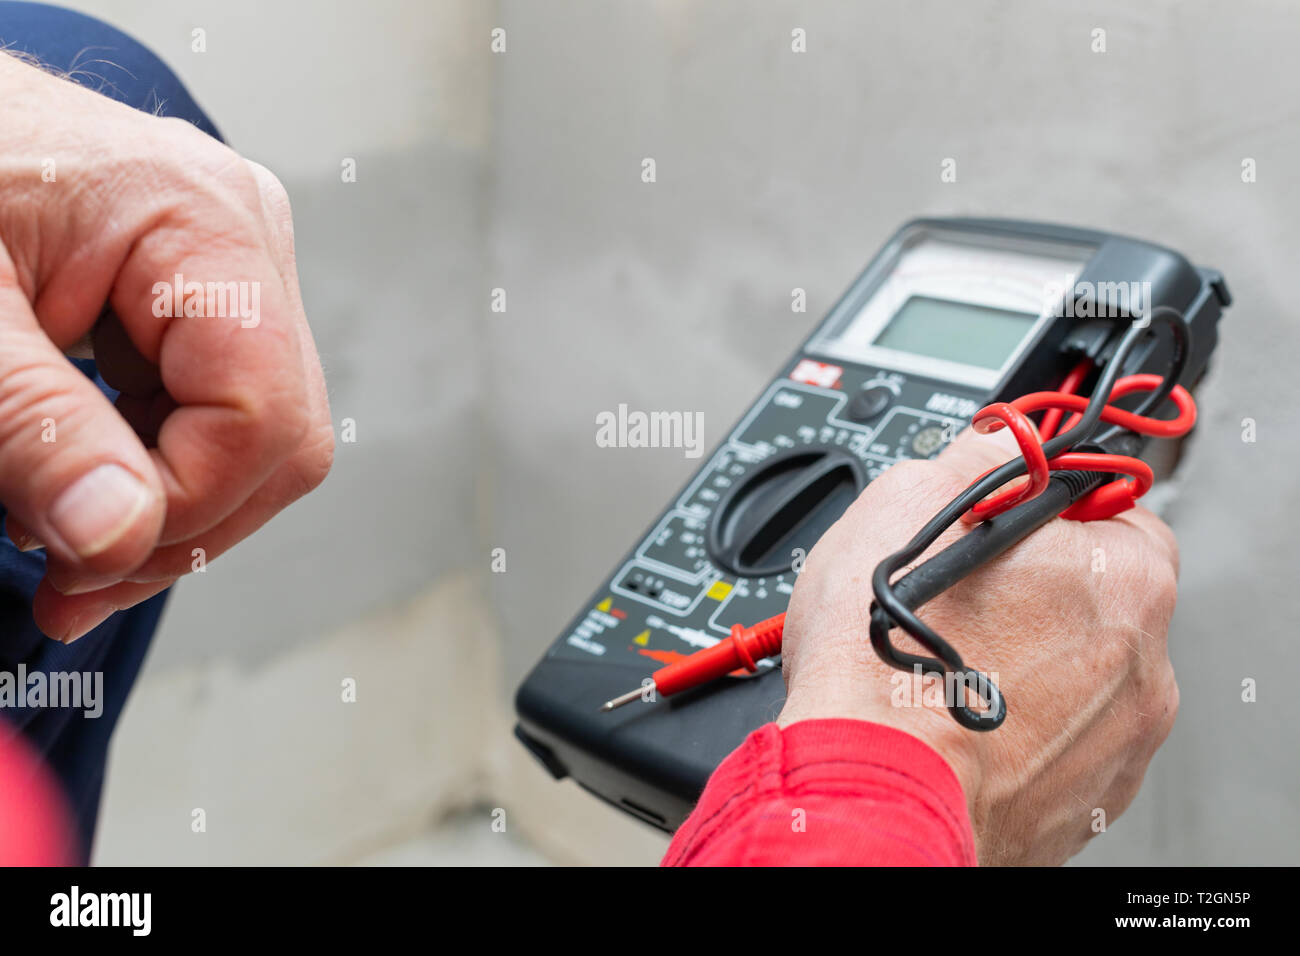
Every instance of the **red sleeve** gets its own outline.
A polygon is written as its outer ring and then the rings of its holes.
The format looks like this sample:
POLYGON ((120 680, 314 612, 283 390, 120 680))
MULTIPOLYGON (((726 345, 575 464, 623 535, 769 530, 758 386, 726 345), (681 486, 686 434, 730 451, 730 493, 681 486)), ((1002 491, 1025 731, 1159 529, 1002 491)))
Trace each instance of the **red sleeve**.
POLYGON ((676 833, 662 864, 667 865, 976 865, 973 835, 961 786, 949 766, 934 750, 911 735, 887 726, 851 719, 801 721, 783 729, 771 723, 753 732, 714 772, 692 814, 676 833))
POLYGON ((0 866, 74 865, 78 855, 75 828, 64 797, 55 779, 20 735, 0 718, 0 866))

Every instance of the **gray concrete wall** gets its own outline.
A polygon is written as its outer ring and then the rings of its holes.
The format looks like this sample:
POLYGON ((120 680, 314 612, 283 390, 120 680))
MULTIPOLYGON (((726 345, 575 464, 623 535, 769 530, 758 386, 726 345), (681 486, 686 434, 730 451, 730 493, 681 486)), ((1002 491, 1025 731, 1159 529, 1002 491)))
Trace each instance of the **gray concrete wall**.
POLYGON ((595 447, 593 415, 615 407, 703 410, 711 442, 726 430, 797 341, 895 227, 914 214, 980 214, 1055 220, 1149 237, 1225 271, 1236 298, 1203 400, 1204 418, 1187 455, 1180 497, 1169 514, 1183 548, 1182 592, 1170 639, 1183 693, 1181 717, 1133 809, 1081 857, 1083 863, 1294 863, 1300 856, 1300 780, 1293 727, 1300 705, 1286 681, 1299 667, 1296 573, 1296 403, 1292 365, 1300 349, 1296 309, 1300 74, 1291 66, 1300 36, 1300 11, 1284 3, 1092 3, 815 3, 674 2, 629 4, 519 2, 501 4, 511 44, 499 76, 491 283, 509 288, 509 313, 490 321, 493 535, 513 559, 493 592, 504 627, 506 676, 515 680, 695 466, 675 450, 614 450, 595 447), (809 315, 790 314, 793 287, 808 289, 809 315), (656 158, 658 182, 640 182, 641 158, 656 158), (939 182, 944 157, 957 159, 957 183, 939 182), (1258 680, 1258 703, 1241 702, 1242 679, 1258 680), (1258 420, 1258 443, 1242 443, 1242 419, 1258 420), (795 27, 807 30, 808 53, 790 52, 795 27), (1242 183, 1242 158, 1257 160, 1258 182, 1242 183), (1107 52, 1091 52, 1093 29, 1106 29, 1107 52))
MULTIPOLYGON (((500 806, 553 860, 652 863, 664 841, 568 785, 554 785, 508 737, 510 691, 573 610, 694 467, 678 450, 603 450, 594 443, 594 415, 618 406, 704 411, 708 441, 716 440, 890 232, 915 214, 982 214, 1056 220, 1151 237, 1225 271, 1235 295, 1171 517, 1183 547, 1182 597, 1171 636, 1184 710, 1135 807, 1080 859, 1086 863, 1294 863, 1300 854, 1300 790, 1292 725, 1300 711, 1285 679, 1296 668, 1295 407, 1292 370, 1300 333, 1290 295, 1296 253, 1300 11, 1283 2, 1055 2, 759 3, 730 0, 290 3, 89 1, 75 3, 136 33, 174 64, 238 148, 280 172, 295 203, 304 293, 327 367, 336 420, 355 417, 360 441, 340 448, 335 472, 319 492, 178 591, 118 740, 106 806, 102 860, 299 860, 350 859, 459 805, 500 806), (318 702, 349 671, 374 674, 363 717, 348 723, 318 702), (222 806, 221 848, 187 843, 190 806, 222 806), (360 182, 339 183, 341 157, 358 157, 360 182), (492 547, 506 548, 508 573, 487 574, 492 547), (487 52, 491 27, 507 29, 507 52, 487 52), (808 314, 790 313, 791 288, 808 290, 808 314), (192 28, 208 29, 208 53, 189 52, 192 28), (489 311, 490 289, 507 289, 507 312, 489 311), (1240 701, 1242 679, 1259 681, 1258 703, 1240 701), (939 182, 943 158, 957 159, 957 183, 939 182), (642 158, 656 159, 658 182, 640 182, 642 158), (790 52, 792 29, 806 29, 808 52, 790 52), (1242 158, 1257 160, 1258 182, 1241 182, 1242 158), (1241 442, 1242 419, 1258 421, 1258 442, 1241 442), (339 786, 339 767, 352 768, 362 784, 339 786), (1095 28, 1106 30, 1107 52, 1091 51, 1095 28)), ((472 811, 457 826, 487 825, 472 811)))

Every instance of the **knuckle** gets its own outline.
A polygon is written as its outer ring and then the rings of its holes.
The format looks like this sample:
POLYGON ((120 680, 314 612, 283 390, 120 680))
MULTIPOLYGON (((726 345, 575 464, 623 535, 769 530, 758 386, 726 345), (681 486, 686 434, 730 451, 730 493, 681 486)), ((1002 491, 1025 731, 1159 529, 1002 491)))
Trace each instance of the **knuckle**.
MULTIPOLYGON (((8 366, 5 371, 3 389, 0 393, 0 454, 7 458, 36 443, 41 442, 46 423, 51 422, 63 433, 85 419, 86 410, 80 407, 68 376, 45 361, 35 359, 8 366)), ((38 462, 28 462, 26 470, 39 467, 38 462)), ((37 480, 39 476, 28 473, 28 480, 37 480)))
POLYGON ((1153 541, 1158 543, 1172 563, 1175 573, 1178 574, 1179 562, 1179 550, 1177 540, 1171 527, 1155 513, 1139 505, 1133 511, 1133 524, 1146 533, 1153 541))
POLYGON ((140 148, 152 156, 154 162, 172 176, 191 186, 216 182, 228 183, 232 174, 239 175, 241 163, 238 154, 228 146, 208 136, 188 121, 175 117, 152 117, 154 136, 147 142, 140 144, 140 148), (169 148, 161 154, 157 153, 157 139, 164 139, 169 148))
POLYGON ((307 412, 297 397, 285 394, 279 399, 269 403, 262 416, 266 430, 265 434, 267 445, 277 452, 292 452, 302 445, 310 429, 310 420, 307 412))
POLYGON ((228 156, 224 157, 219 169, 215 171, 221 183, 230 195, 229 204, 242 206, 256 220, 263 207, 263 191, 261 183, 248 162, 244 160, 236 153, 230 151, 228 156))
POLYGON ((0 444, 8 445, 26 432, 30 425, 51 412, 65 408, 69 397, 65 378, 54 371, 47 362, 35 360, 6 368, 3 393, 0 393, 0 444))
POLYGON ((1171 566, 1175 582, 1175 585, 1180 575, 1181 564, 1180 559, 1180 549, 1176 538, 1170 529, 1167 538, 1171 566))
POLYGON ((1148 592, 1151 607, 1153 612, 1163 629, 1172 617, 1177 602, 1177 570, 1172 562, 1157 560, 1148 565, 1148 578, 1150 582, 1148 592))
POLYGON ((334 459, 335 445, 332 423, 317 427, 293 459, 292 463, 299 483, 296 497, 300 497, 316 489, 321 484, 331 471, 334 459))
POLYGON ((266 167, 251 161, 246 161, 257 181, 261 195, 268 206, 277 213, 282 213, 286 219, 290 218, 291 204, 288 192, 281 181, 271 170, 266 167))
POLYGON ((120 179, 129 176, 139 189, 147 190, 153 203, 167 212, 164 220, 185 224, 192 228, 198 222, 204 235, 216 228, 235 236, 256 232, 263 206, 258 180, 246 162, 231 148, 214 140, 184 120, 168 117, 149 120, 162 126, 153 127, 153 136, 142 137, 126 160, 123 175, 101 184, 109 202, 121 187, 120 179))
POLYGON ((242 209, 254 214, 262 208, 262 182, 250 163, 229 146, 212 139, 182 120, 181 124, 189 129, 179 159, 185 166, 180 172, 186 182, 188 195, 208 195, 221 206, 233 209, 242 209))
POLYGON ((245 164, 256 182, 263 216, 272 227, 292 248, 293 236, 293 215, 291 201, 287 190, 279 178, 269 168, 250 160, 245 160, 245 164))
POLYGON ((1181 696, 1177 681, 1171 672, 1165 697, 1165 713, 1167 718, 1168 726, 1172 727, 1179 711, 1181 696))
POLYGON ((1161 549, 1170 560, 1172 565, 1176 568, 1178 559, 1178 548, 1177 541, 1171 528, 1162 520, 1153 515, 1150 525, 1154 537, 1158 542, 1161 549))
POLYGON ((243 447, 251 446, 269 457, 286 459, 302 445, 310 428, 309 414, 296 390, 283 388, 265 392, 241 403, 244 414, 243 425, 237 438, 243 447))
POLYGON ((1157 688, 1153 690, 1143 709, 1154 716, 1156 731, 1154 746, 1159 747, 1169 735, 1176 721, 1180 706, 1180 690, 1171 665, 1166 665, 1165 673, 1157 688))
MULTIPOLYGON (((170 144, 172 152, 179 148, 186 152, 205 152, 204 145, 208 142, 214 142, 188 121, 174 116, 159 116, 155 115, 143 119, 152 135, 145 138, 153 140, 161 139, 170 144)), ((156 143, 142 144, 141 148, 151 152, 151 147, 156 147, 156 143)))

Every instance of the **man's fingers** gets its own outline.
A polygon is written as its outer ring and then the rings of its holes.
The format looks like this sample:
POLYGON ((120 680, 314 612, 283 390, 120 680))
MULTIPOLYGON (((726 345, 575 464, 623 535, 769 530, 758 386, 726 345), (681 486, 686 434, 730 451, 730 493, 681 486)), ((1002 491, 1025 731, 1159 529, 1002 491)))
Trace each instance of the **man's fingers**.
POLYGON ((257 183, 263 218, 267 228, 268 244, 284 285, 291 298, 293 306, 301 312, 302 306, 296 263, 296 254, 291 207, 287 193, 277 177, 266 167, 247 159, 246 164, 257 183))
MULTIPOLYGON (((125 578, 124 583, 135 584, 174 580, 194 570, 195 562, 200 556, 204 563, 210 562, 255 532, 283 509, 318 486, 329 470, 333 447, 333 436, 331 427, 321 426, 316 429, 299 451, 241 506, 216 526, 191 539, 159 548, 125 578)), ((47 565, 47 579, 57 591, 69 596, 102 589, 106 607, 114 600, 111 586, 123 579, 86 574, 79 568, 52 558, 47 565)))
POLYGON ((231 154, 233 183, 213 196, 191 197, 136 244, 119 273, 111 302, 136 348, 159 367, 166 391, 179 406, 162 422, 152 454, 167 491, 168 508, 162 543, 175 543, 209 530, 237 509, 299 447, 310 423, 300 329, 305 320, 293 294, 287 290, 262 230, 260 207, 241 211, 231 202, 231 192, 257 194, 257 180, 241 159, 231 154))
POLYGON ((66 643, 82 636, 109 617, 115 611, 131 607, 153 596, 168 587, 173 581, 152 582, 144 584, 120 583, 104 590, 70 596, 61 594, 52 587, 47 579, 43 579, 38 586, 33 599, 32 613, 37 626, 53 639, 66 643))
POLYGON ((141 442, 93 384, 57 350, 39 326, 18 284, 7 256, 0 249, 0 318, 4 334, 0 349, 0 499, 24 530, 64 561, 104 574, 123 574, 142 562, 155 546, 164 520, 165 497, 159 476, 141 442))

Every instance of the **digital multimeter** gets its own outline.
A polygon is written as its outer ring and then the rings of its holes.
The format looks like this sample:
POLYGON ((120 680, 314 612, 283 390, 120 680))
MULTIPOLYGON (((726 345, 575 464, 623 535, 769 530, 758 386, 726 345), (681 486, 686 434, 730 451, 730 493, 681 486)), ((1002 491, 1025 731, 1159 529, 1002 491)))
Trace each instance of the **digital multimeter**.
MULTIPOLYGON (((733 624, 750 625, 785 611, 803 557, 871 480, 900 459, 934 457, 982 406, 1058 385, 1081 357, 1103 360, 1124 321, 1164 305, 1182 312, 1190 332, 1190 351, 1179 383, 1190 388, 1200 376, 1217 341, 1217 322, 1230 299, 1222 276, 1160 246, 1101 232, 1020 221, 954 218, 913 220, 898 231, 564 630, 517 691, 518 736, 557 778, 571 776, 586 789, 653 825, 672 831, 685 819, 712 771, 753 730, 778 716, 785 697, 777 663, 765 660, 755 674, 716 682, 648 706, 601 714, 599 705, 652 670, 726 638, 733 624)), ((1152 334, 1126 361, 1123 373, 1164 372, 1169 345, 1152 334)))

